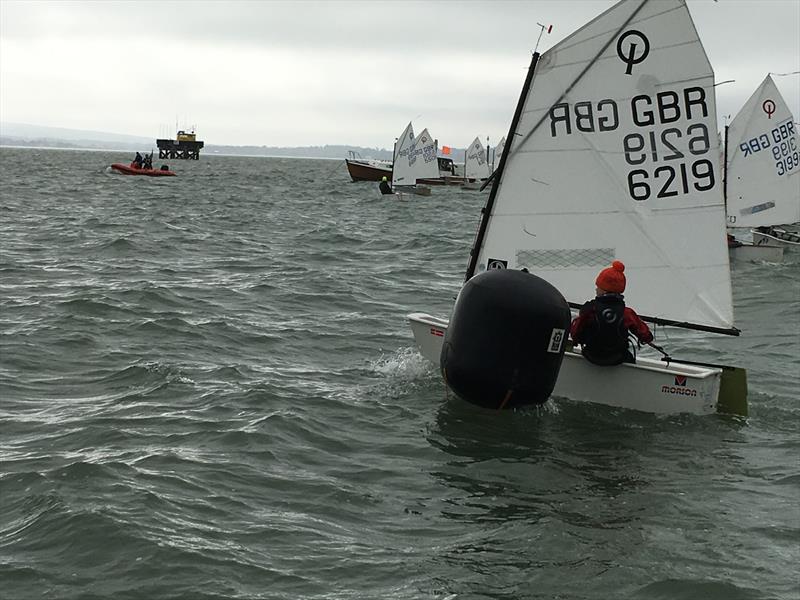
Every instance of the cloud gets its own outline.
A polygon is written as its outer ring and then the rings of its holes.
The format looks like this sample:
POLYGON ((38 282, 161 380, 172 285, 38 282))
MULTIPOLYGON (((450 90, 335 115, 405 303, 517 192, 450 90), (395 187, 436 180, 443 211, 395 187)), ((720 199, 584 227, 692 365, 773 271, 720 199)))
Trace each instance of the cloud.
MULTIPOLYGON (((198 125, 198 132, 209 144, 312 145, 347 143, 375 147, 389 147, 408 121, 420 115, 416 128, 428 127, 433 135, 451 145, 467 145, 477 134, 495 139, 506 133, 542 23, 554 25, 553 34, 542 38, 544 50, 614 4, 612 0, 517 2, 302 1, 240 2, 27 2, 0 1, 0 108, 3 120, 147 135, 174 128, 174 119, 198 125)), ((785 72, 800 69, 800 3, 781 1, 690 1, 689 6, 719 80, 736 78, 736 83, 718 87, 720 115, 736 111, 769 71, 785 72)), ((797 117, 800 100, 798 77, 775 80, 797 117)))

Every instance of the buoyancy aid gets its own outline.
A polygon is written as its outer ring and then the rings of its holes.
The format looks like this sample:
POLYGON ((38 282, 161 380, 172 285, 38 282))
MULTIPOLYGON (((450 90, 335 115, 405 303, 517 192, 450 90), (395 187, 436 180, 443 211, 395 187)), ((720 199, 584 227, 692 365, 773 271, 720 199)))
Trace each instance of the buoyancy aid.
POLYGON ((604 294, 586 304, 593 305, 594 311, 593 317, 588 323, 582 336, 582 354, 592 363, 603 366, 616 365, 625 362, 628 351, 628 332, 624 322, 625 303, 621 295, 616 294, 604 294))

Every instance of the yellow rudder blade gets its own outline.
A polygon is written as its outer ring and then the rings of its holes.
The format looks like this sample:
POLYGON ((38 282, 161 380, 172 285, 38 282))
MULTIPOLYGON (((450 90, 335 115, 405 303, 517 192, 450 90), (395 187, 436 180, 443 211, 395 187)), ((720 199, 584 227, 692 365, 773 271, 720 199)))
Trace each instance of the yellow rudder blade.
POLYGON ((717 406, 717 412, 727 414, 731 414, 741 416, 748 416, 747 390, 747 376, 745 368, 733 367, 723 367, 720 386, 719 396, 717 406))

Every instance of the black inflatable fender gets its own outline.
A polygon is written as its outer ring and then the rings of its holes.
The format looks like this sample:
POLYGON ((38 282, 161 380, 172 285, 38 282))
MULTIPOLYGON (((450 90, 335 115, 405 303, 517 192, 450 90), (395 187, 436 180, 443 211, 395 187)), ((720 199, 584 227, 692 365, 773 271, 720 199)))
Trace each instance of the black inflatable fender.
POLYGON ((526 272, 508 269, 495 269, 475 276, 465 283, 457 299, 443 345, 440 360, 442 374, 448 386, 458 397, 477 405, 494 409, 544 403, 553 391, 565 350, 571 317, 568 303, 557 289, 542 278, 526 272))

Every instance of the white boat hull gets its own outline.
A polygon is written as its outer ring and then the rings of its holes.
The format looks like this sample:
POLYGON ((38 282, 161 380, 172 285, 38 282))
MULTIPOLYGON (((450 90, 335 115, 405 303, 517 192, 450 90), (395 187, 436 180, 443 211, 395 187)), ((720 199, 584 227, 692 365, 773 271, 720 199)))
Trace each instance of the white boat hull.
MULTIPOLYGON (((667 414, 687 413, 704 415, 720 412, 733 412, 746 415, 746 397, 732 410, 720 399, 723 377, 723 368, 698 366, 674 362, 668 364, 662 361, 639 357, 636 364, 624 364, 613 367, 599 367, 589 362, 580 354, 568 351, 565 355, 553 393, 554 397, 562 397, 575 401, 591 402, 652 413, 667 414)), ((438 365, 441 350, 449 321, 421 313, 412 313, 408 317, 415 340, 423 356, 438 365)), ((743 371, 738 370, 743 378, 743 371)))
POLYGON ((405 185, 394 185, 393 189, 396 193, 407 194, 405 195, 431 196, 431 188, 427 186, 423 185, 403 186, 405 185))
POLYGON ((773 233, 755 230, 751 230, 754 245, 759 246, 766 244, 774 246, 793 248, 800 248, 800 235, 795 232, 790 232, 776 228, 773 233))
POLYGON ((783 261, 783 248, 779 246, 759 244, 742 243, 741 245, 729 248, 729 255, 732 260, 742 262, 762 262, 779 263, 783 261))

